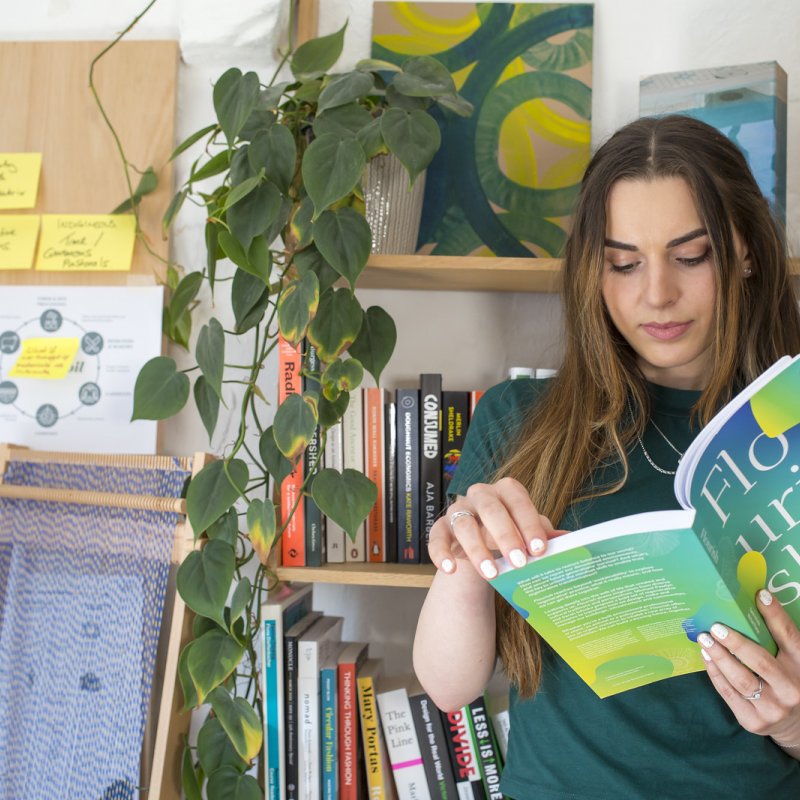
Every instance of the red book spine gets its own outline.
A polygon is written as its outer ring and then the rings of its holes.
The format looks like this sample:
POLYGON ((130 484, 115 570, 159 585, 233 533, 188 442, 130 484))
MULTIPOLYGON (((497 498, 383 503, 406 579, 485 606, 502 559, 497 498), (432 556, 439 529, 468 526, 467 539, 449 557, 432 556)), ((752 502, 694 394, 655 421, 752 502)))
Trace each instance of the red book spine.
POLYGON ((340 717, 339 722, 339 776, 340 800, 359 800, 359 761, 358 757, 360 745, 359 736, 359 725, 356 674, 357 668, 356 663, 340 663, 338 667, 338 688, 340 717))
POLYGON ((364 424, 365 458, 366 476, 377 486, 377 496, 376 501, 367 518, 367 561, 372 562, 386 562, 385 543, 385 492, 383 470, 384 472, 384 418, 385 391, 378 388, 365 388, 364 393, 364 424))
MULTIPOLYGON (((281 554, 283 566, 305 566, 305 535, 304 506, 301 493, 304 480, 303 458, 299 457, 293 470, 281 483, 281 524, 284 528, 281 540, 281 554)), ((302 392, 302 350, 299 344, 295 347, 281 337, 279 341, 279 388, 278 395, 280 405, 288 396, 302 392)))

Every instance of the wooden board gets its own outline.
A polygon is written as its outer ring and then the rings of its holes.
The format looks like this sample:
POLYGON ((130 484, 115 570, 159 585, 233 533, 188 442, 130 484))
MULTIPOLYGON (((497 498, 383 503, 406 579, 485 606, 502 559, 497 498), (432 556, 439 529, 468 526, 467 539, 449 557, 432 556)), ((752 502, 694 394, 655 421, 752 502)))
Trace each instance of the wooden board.
POLYGON ((296 12, 297 44, 301 44, 304 42, 316 37, 318 33, 318 22, 319 0, 295 0, 296 4, 296 12))
MULTIPOLYGON (((105 42, 47 42, 0 42, 0 152, 42 152, 43 158, 37 206, 29 213, 109 213, 128 196, 121 158, 112 134, 100 114, 89 87, 89 63, 105 47, 105 42)), ((141 224, 152 248, 165 259, 169 250, 162 237, 160 219, 173 194, 171 164, 166 163, 174 147, 175 92, 178 57, 176 41, 132 41, 118 43, 95 67, 94 80, 103 105, 118 134, 129 162, 143 170, 152 165, 159 175, 159 188, 142 203, 141 224)), ((130 273, 0 271, 0 284, 127 285, 154 283, 164 267, 137 240, 130 273)), ((139 176, 131 176, 135 188, 139 176)))

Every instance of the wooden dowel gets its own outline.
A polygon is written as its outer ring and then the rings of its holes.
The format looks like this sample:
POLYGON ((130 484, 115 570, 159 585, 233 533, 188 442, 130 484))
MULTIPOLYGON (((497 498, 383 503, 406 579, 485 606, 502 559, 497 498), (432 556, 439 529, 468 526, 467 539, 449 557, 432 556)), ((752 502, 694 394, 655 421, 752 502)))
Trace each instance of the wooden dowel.
POLYGON ((186 501, 182 498, 173 498, 144 495, 132 495, 76 490, 59 489, 1 484, 0 489, 0 498, 32 500, 47 502, 70 503, 97 506, 172 512, 182 514, 186 514, 186 501))

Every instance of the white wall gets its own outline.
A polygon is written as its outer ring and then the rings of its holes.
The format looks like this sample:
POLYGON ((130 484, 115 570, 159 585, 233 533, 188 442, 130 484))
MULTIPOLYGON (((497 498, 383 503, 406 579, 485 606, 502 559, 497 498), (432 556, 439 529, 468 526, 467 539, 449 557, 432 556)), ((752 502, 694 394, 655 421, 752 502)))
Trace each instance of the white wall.
MULTIPOLYGON (((653 73, 777 59, 789 75, 788 231, 794 253, 800 253, 800 53, 800 3, 793 0, 595 0, 595 17, 592 142, 595 146, 620 125, 637 116, 639 76, 653 73)), ((447 388, 485 387, 502 378, 510 365, 554 366, 558 360, 559 301, 552 295, 452 292, 448 293, 370 292, 360 294, 362 305, 381 304, 395 317, 401 334, 396 355, 384 378, 389 389, 415 381, 421 371, 441 371, 447 388)), ((270 75, 275 63, 272 31, 277 0, 158 0, 131 35, 137 38, 181 38, 186 58, 179 72, 177 135, 178 141, 212 120, 210 87, 226 66, 246 66, 270 75), (221 18, 217 9, 224 9, 228 22, 221 18)), ((318 606, 346 616, 345 637, 372 641, 374 655, 386 655, 393 673, 408 668, 408 646, 423 593, 418 590, 318 586, 316 592, 318 606)), ((5 0, 0 39, 106 39, 115 36, 147 4, 142 0, 5 0)), ((321 0, 320 32, 332 32, 349 17, 346 61, 349 65, 369 52, 372 0, 321 0)), ((203 263, 202 215, 186 207, 172 237, 175 256, 190 271, 203 263)), ((193 414, 185 414, 166 428, 166 446, 169 453, 188 453, 210 446, 193 414)), ((212 443, 213 450, 229 440, 230 416, 212 443)), ((177 162, 177 180, 182 180, 190 162, 188 155, 177 162)), ((276 382, 274 364, 262 383, 269 390, 276 382)))

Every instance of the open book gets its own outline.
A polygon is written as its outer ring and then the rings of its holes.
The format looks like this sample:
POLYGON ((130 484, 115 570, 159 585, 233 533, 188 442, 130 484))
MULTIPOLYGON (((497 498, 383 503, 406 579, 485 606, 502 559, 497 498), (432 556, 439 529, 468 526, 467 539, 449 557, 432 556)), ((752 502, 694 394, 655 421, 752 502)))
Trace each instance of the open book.
POLYGON ((776 653, 776 646, 755 604, 755 593, 765 586, 800 625, 800 356, 781 358, 722 409, 696 437, 681 460, 675 478, 675 495, 683 509, 626 516, 567 534, 548 543, 548 553, 517 569, 498 558, 499 575, 490 582, 601 698, 666 678, 704 669, 696 636, 720 621, 776 653))

